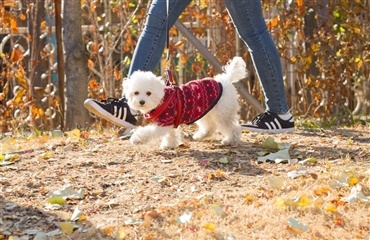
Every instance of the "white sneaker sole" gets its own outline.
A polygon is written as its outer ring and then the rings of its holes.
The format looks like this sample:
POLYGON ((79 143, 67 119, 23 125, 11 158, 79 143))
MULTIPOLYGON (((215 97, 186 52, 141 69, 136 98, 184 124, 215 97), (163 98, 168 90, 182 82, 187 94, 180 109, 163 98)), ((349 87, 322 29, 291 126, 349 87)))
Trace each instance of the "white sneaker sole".
POLYGON ((293 128, 275 129, 262 129, 258 128, 244 127, 242 125, 242 130, 249 130, 250 132, 265 133, 275 134, 286 133, 291 133, 295 131, 295 130, 294 126, 293 128))
MULTIPOLYGON (((135 128, 135 125, 118 118, 107 112, 103 109, 91 99, 87 99, 86 101, 85 99, 84 105, 88 110, 88 111, 101 118, 108 121, 113 123, 121 127, 130 128, 135 128), (100 111, 97 109, 102 109, 102 111, 100 111)), ((127 111, 126 107, 125 110, 126 111, 127 111)))

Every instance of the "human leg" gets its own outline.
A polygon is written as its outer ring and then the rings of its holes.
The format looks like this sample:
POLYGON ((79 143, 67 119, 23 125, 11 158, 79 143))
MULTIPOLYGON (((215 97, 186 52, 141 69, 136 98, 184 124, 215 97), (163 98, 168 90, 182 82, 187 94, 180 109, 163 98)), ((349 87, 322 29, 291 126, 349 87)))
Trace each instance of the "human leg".
POLYGON ((192 0, 169 0, 169 15, 167 19, 167 15, 166 0, 155 0, 151 5, 146 21, 145 26, 141 34, 133 56, 132 62, 129 71, 129 75, 138 70, 147 71, 153 71, 158 66, 166 43, 166 38, 167 34, 166 29, 166 23, 168 19, 169 27, 172 27, 180 15, 191 1, 192 0))
POLYGON ((289 112, 286 96, 280 59, 278 52, 271 36, 266 26, 262 13, 261 3, 260 0, 246 0, 232 1, 226 0, 225 5, 241 38, 245 42, 249 49, 255 69, 261 83, 266 103, 266 112, 256 117, 250 124, 243 127, 252 131, 269 132, 273 133, 294 131, 294 120, 289 112))
MULTIPOLYGON (((168 20, 169 27, 173 26, 179 16, 189 3, 192 0, 169 0, 169 15, 167 19, 167 15, 166 0, 154 0, 150 8, 143 31, 141 34, 133 56, 132 62, 128 73, 129 77, 133 72, 138 70, 149 71, 153 71, 157 66, 160 61, 161 56, 163 52, 166 41, 166 23, 168 20)), ((120 99, 110 99, 100 102, 93 99, 87 99, 84 103, 86 108, 97 116, 122 127, 131 128, 136 124, 135 113, 128 107, 126 98, 124 96, 120 99)))

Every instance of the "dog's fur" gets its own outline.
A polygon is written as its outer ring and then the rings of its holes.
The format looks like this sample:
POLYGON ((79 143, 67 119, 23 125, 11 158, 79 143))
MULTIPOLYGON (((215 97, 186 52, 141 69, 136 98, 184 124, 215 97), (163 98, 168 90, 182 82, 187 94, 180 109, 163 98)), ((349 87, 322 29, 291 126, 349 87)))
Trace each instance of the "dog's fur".
MULTIPOLYGON (((238 95, 235 88, 232 83, 246 77, 246 66, 244 60, 240 57, 234 57, 224 68, 224 73, 215 76, 214 79, 222 84, 223 89, 222 96, 214 107, 204 116, 196 122, 199 128, 197 132, 193 135, 193 139, 200 140, 210 137, 216 132, 220 132, 223 138, 221 143, 225 145, 237 145, 240 139, 241 129, 238 120, 238 112, 239 108, 238 95)), ((156 77, 152 72, 136 71, 128 78, 123 83, 123 87, 125 95, 128 100, 129 107, 145 114, 156 108, 161 102, 164 95, 165 83, 161 77, 156 77)), ((168 148, 172 149, 181 144, 181 139, 173 126, 159 126, 155 123, 142 127, 136 128, 130 139, 131 143, 136 144, 143 144, 156 139, 162 138, 161 147, 163 149, 168 148)))

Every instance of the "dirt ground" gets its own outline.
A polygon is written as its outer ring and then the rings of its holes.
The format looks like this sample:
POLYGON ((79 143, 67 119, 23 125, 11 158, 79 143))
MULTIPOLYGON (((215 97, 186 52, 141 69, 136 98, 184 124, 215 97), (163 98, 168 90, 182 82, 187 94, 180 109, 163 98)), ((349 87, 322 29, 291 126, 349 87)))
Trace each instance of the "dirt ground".
POLYGON ((174 150, 159 150, 159 142, 141 146, 134 146, 126 139, 119 139, 118 129, 106 129, 101 132, 92 131, 82 132, 75 130, 64 136, 31 136, 24 138, 11 135, 1 139, 2 151, 0 162, 0 239, 198 239, 356 239, 370 239, 370 128, 363 126, 356 127, 314 130, 297 129, 295 133, 274 135, 243 132, 241 143, 236 147, 225 147, 220 144, 219 139, 203 142, 192 141, 190 137, 195 127, 184 127, 184 145, 174 150), (283 162, 257 161, 264 154, 278 152, 263 145, 269 137, 277 143, 288 145, 289 159, 283 162))

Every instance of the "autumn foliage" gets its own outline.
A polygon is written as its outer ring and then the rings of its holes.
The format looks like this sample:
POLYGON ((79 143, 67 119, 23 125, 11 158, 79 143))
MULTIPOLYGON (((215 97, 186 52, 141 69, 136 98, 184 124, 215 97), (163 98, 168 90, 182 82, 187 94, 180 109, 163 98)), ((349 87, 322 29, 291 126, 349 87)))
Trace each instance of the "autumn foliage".
MULTIPOLYGON (((273 36, 282 59, 289 103, 296 116, 319 118, 322 123, 330 125, 346 123, 353 124, 356 115, 369 115, 369 79, 370 44, 368 38, 370 21, 368 12, 370 5, 369 0, 332 0, 309 1, 266 0, 262 2, 267 25, 273 36)), ((60 122, 58 92, 55 54, 55 42, 53 38, 54 2, 50 0, 38 1, 8 1, 0 2, 0 34, 1 38, 0 61, 0 124, 2 132, 11 131, 20 127, 33 127, 43 129, 57 128, 60 122), (35 36, 35 29, 40 31, 41 36, 35 36), (44 16, 40 21, 34 16, 44 16)), ((148 6, 147 1, 117 1, 82 0, 81 5, 83 12, 83 38, 89 59, 85 66, 90 69, 89 97, 99 99, 121 96, 121 79, 126 76, 137 40, 144 23, 148 6)), ((249 61, 250 76, 245 83, 246 88, 259 100, 263 103, 263 95, 252 65, 247 48, 236 35, 234 28, 222 1, 201 0, 192 2, 180 18, 223 64, 234 55, 241 55, 249 61)), ((171 31, 171 62, 180 82, 216 73, 204 57, 174 28, 171 31)), ((253 110, 245 103, 242 117, 250 117, 247 113, 253 110)))

